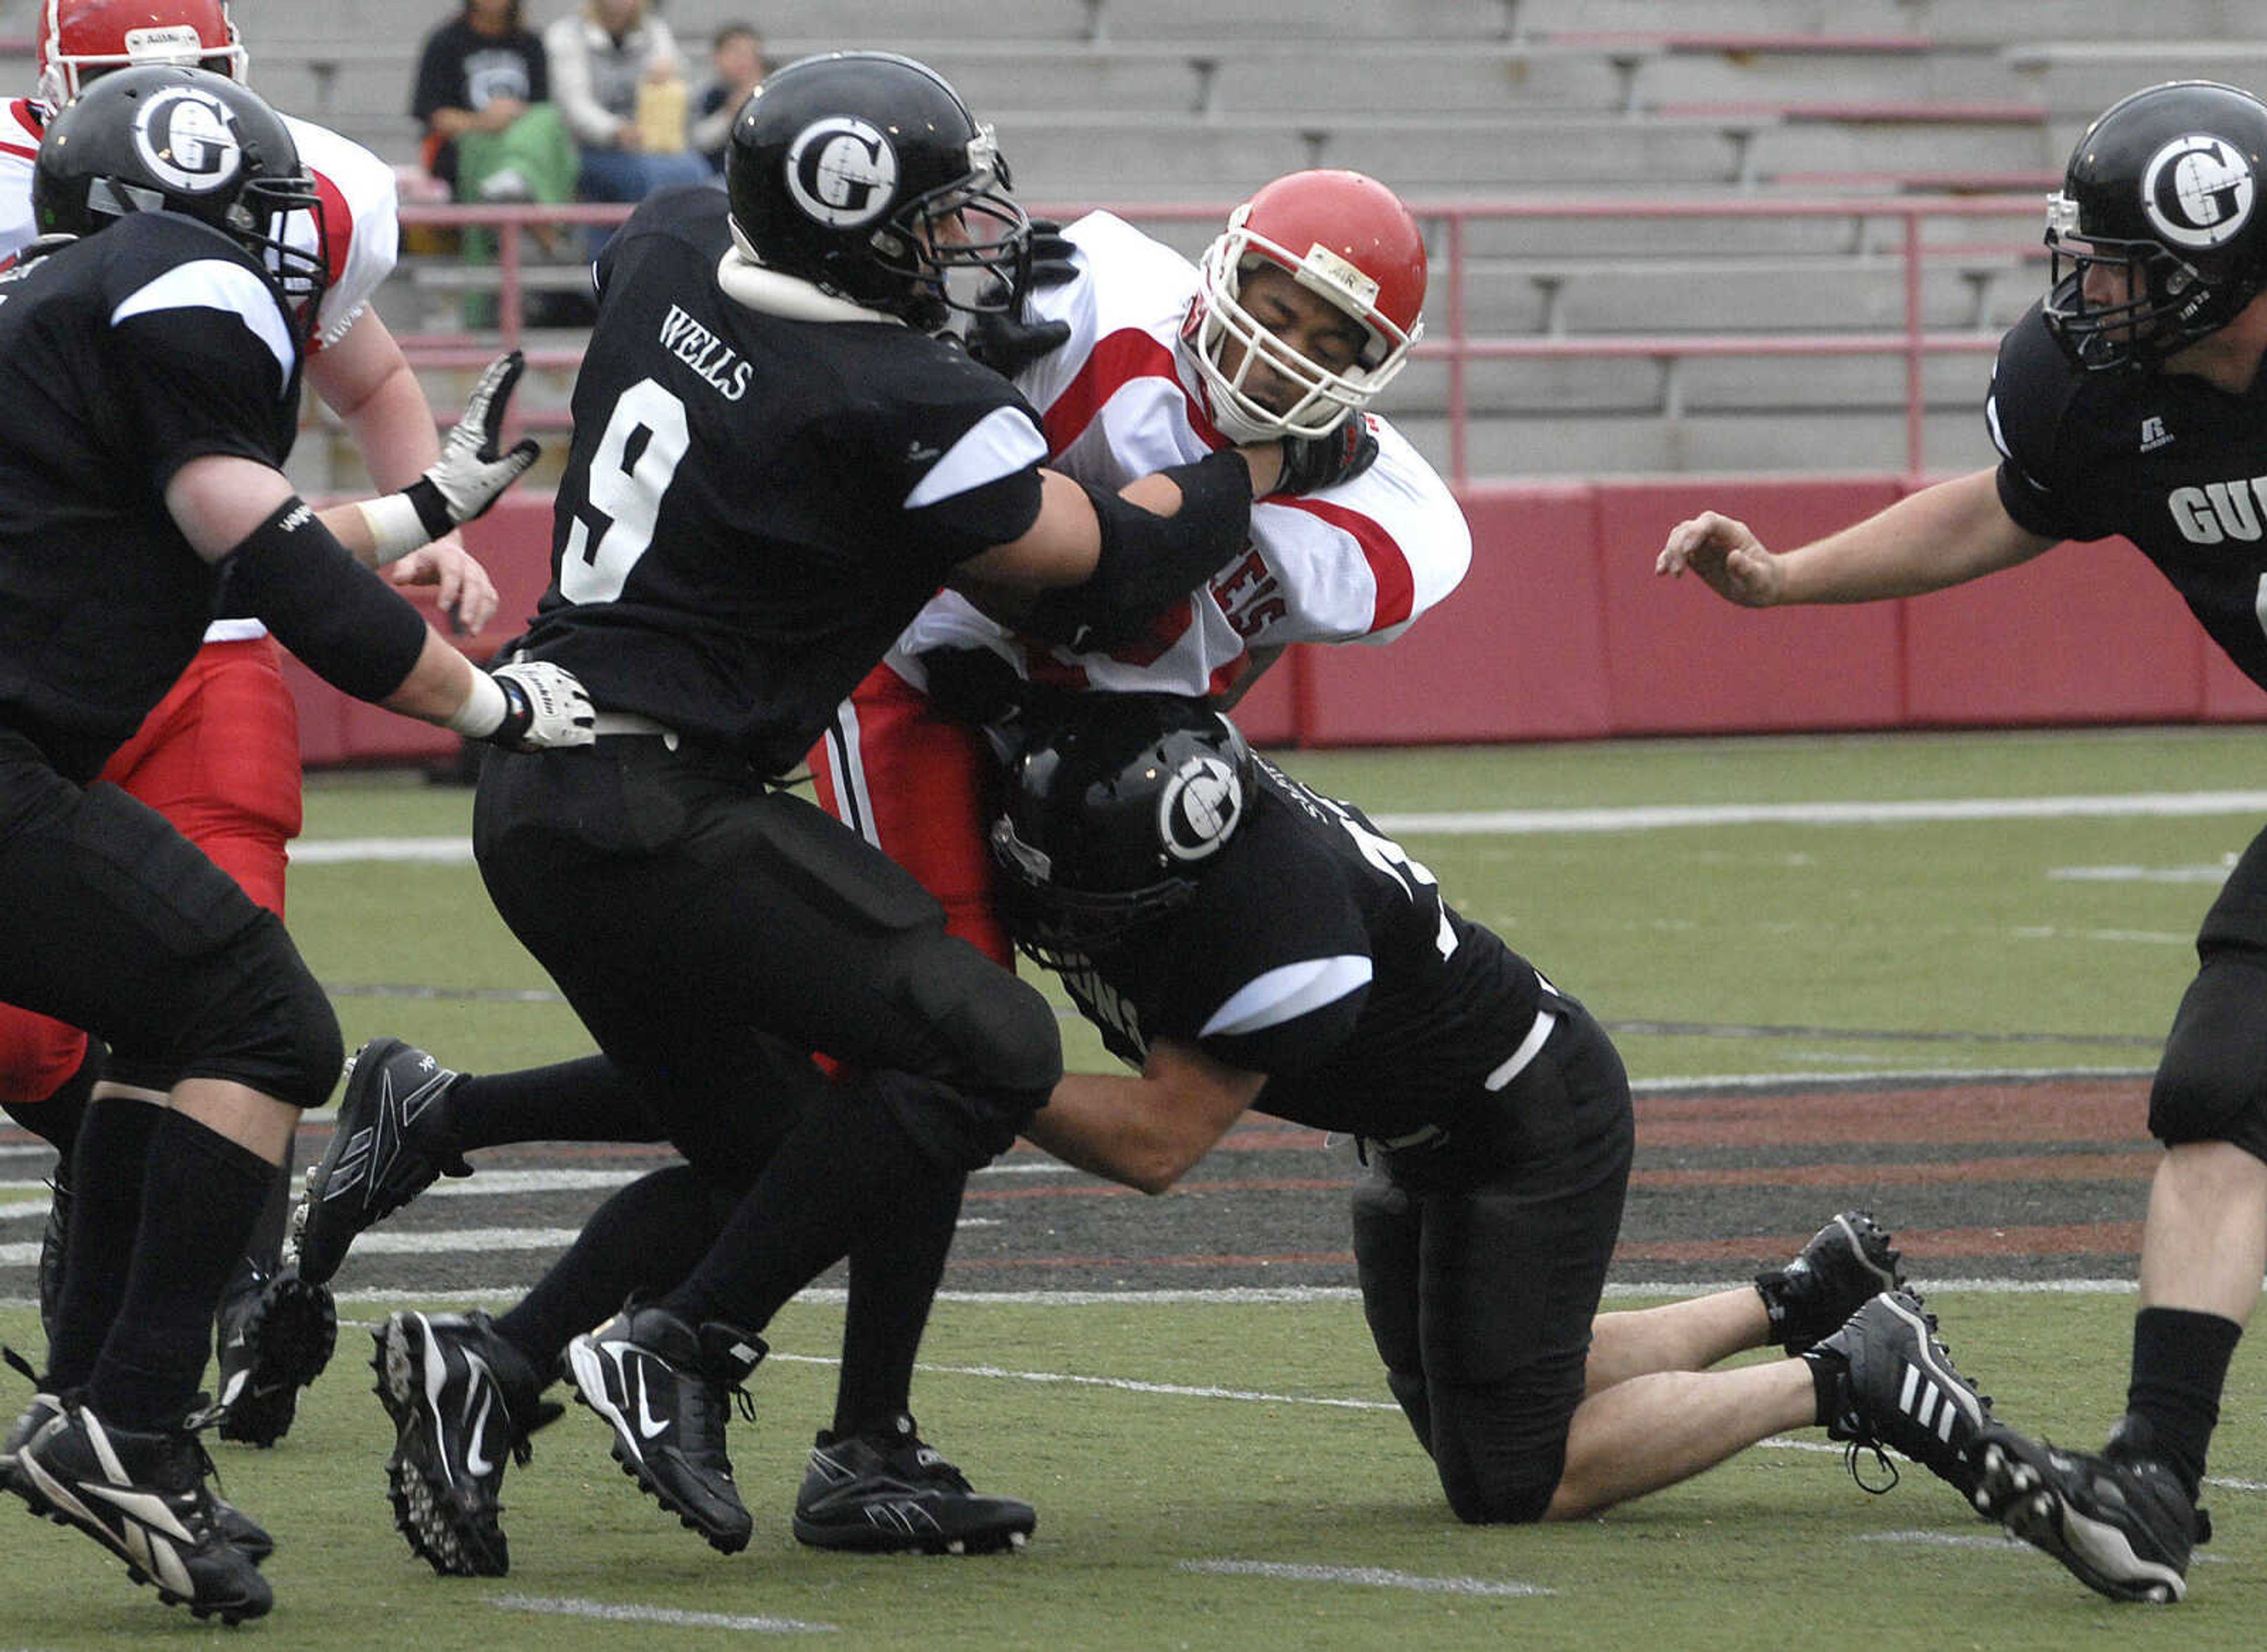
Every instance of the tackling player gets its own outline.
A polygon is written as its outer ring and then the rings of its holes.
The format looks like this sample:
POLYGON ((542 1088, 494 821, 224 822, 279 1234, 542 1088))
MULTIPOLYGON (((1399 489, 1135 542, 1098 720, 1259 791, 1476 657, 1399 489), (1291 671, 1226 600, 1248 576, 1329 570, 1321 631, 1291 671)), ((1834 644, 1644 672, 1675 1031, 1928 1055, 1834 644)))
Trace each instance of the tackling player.
POLYGON ((1024 1134, 1066 1161, 1154 1194, 1171 1187, 1249 1110, 1357 1138, 1366 1167, 1352 1198, 1354 1245, 1366 1315, 1390 1384, 1460 1520, 1493 1524, 1577 1519, 1690 1477, 1779 1431, 1816 1424, 1836 1439, 1895 1448, 1965 1489, 1974 1484, 1970 1447, 1989 1409, 1956 1370, 1902 1279, 1887 1237, 1860 1212, 1837 1216, 1792 1265, 1739 1289, 1633 1313, 1597 1312, 1621 1220, 1635 1134, 1629 1086, 1613 1044, 1580 1002, 1445 901, 1433 876, 1352 805, 1316 794, 1251 752, 1231 723, 1198 700, 1145 694, 1080 696, 1025 731, 990 838, 1013 935, 1031 958, 1054 971, 1109 1049, 1141 1076, 1067 1075, 1024 1134), (1708 1370, 1730 1355, 1769 1343, 1802 1359, 1708 1370))
MULTIPOLYGON (((2267 420, 2258 381, 2267 347, 2267 106, 2248 92, 2208 82, 2172 82, 2136 92, 2103 112, 2077 143, 2048 214, 2051 290, 2004 338, 1985 413, 2001 464, 1926 489, 1851 527, 1782 554, 1768 551, 1744 525, 1713 511, 1676 525, 1656 559, 1658 574, 1695 573, 1720 595, 1743 606, 1871 600, 1934 591, 2033 559, 2063 541, 2126 537, 2165 575, 2214 641, 2250 679, 2267 688, 2267 420)), ((2144 1230, 2127 1406, 2100 1455, 2056 1449, 2001 1426, 1987 1431, 1977 1505, 2113 1599, 2179 1600, 2193 1549, 2212 1530, 2197 1502, 2229 1364, 2267 1269, 2267 833, 2237 862, 2197 936, 2200 968, 2177 1010, 2151 1091, 2147 1126, 2168 1149, 2156 1170, 2144 1230)))
MULTIPOLYGON (((283 913, 288 844, 301 826, 300 764, 297 716, 265 626, 248 617, 216 620, 191 667, 104 769, 103 777, 165 815, 263 907, 283 913)), ((292 242, 321 253, 328 280, 305 366, 306 380, 352 433, 378 488, 405 488, 440 455, 434 415, 422 388, 370 299, 394 265, 398 228, 393 170, 367 150, 318 125, 286 117, 296 147, 318 180, 327 231, 319 248, 308 219, 296 222, 292 242)), ((33 158, 53 114, 104 73, 134 63, 190 63, 245 81, 248 57, 224 0, 39 0, 34 43, 39 89, 0 108, 0 255, 16 255, 34 236, 30 198, 33 158)), ((269 1446, 290 1428, 298 1390, 324 1367, 335 1325, 327 1291, 284 1270, 279 1258, 292 1186, 289 1155, 275 1194, 226 1294, 216 1327, 221 1437, 269 1446)), ((86 1100, 101 1075, 101 1053, 78 1029, 0 1005, 0 1106, 58 1149, 59 1167, 39 1273, 43 1318, 51 1318, 64 1258, 70 1189, 67 1170, 86 1100)), ((452 532, 387 566, 395 584, 426 584, 466 635, 481 629, 495 610, 494 585, 452 532)))
MULTIPOLYGON (((649 197, 599 260, 600 315, 575 390, 576 438, 556 504, 553 583, 521 647, 587 680, 601 719, 597 753, 492 760, 482 772, 474 848, 495 905, 686 1157, 693 1192, 657 1198, 650 1178, 606 1202, 546 1280, 502 1318, 398 1313, 379 1332, 380 1394, 398 1430, 390 1474, 402 1531, 437 1570, 496 1574, 508 1563, 495 1501, 507 1454, 541 1418, 539 1394, 563 1349, 579 1396, 613 1428, 616 1458, 664 1507, 728 1553, 752 1536, 724 1448, 727 1396, 763 1355, 760 1331, 781 1305, 837 1259, 885 1274, 891 1376, 847 1389, 797 1508, 797 1535, 840 1546, 1006 1548, 1033 1528, 1028 1504, 980 1495, 917 1435, 905 1391, 969 1171, 1005 1149, 1061 1071, 1054 1016, 1035 990, 946 931, 943 909, 905 870, 784 786, 839 705, 941 584, 979 586, 1045 635, 1119 634, 1194 586, 1244 545, 1255 496, 1332 485, 1359 457, 1347 446, 1223 448, 1111 488, 1051 470, 1039 416, 1009 384, 937 334, 954 312, 1013 302, 1031 252, 993 135, 933 70, 886 53, 808 57, 766 79, 734 123, 726 193, 699 186, 649 197), (840 1083, 821 1083, 809 1050, 841 1062, 840 1083)), ((346 1127, 311 1185, 304 1264, 326 1215, 388 1186, 400 1165, 394 1137, 346 1127)), ((446 1088, 430 1057, 401 1048, 355 1076, 405 1124, 446 1088)), ((845 1367, 882 1368, 854 1347, 845 1367)))

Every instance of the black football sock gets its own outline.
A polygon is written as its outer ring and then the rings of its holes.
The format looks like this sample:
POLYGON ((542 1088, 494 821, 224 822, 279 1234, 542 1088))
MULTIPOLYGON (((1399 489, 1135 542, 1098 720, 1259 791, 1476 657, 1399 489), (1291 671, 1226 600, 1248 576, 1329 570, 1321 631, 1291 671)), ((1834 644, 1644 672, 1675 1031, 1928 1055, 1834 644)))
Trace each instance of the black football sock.
POLYGON ((143 1100, 114 1097, 85 1108, 68 1177, 74 1192, 66 1233, 67 1259, 49 1356, 50 1385, 57 1392, 85 1384, 120 1309, 140 1223, 150 1145, 167 1109, 143 1100))
POLYGON ((862 1241, 899 1229, 901 1208, 919 1197, 913 1190, 941 1178, 958 1178, 926 1156, 885 1105, 869 1079, 840 1082, 824 1104, 811 1108, 787 1134, 703 1259, 659 1304, 691 1324, 716 1319, 749 1332, 760 1332, 786 1301, 862 1241))
POLYGON ((2179 1475, 2193 1499, 2205 1473, 2210 1440, 2218 1421, 2226 1374, 2243 1330, 2236 1322, 2210 1312, 2144 1307, 2135 1318, 2128 1413, 2143 1420, 2153 1451, 2179 1475))
POLYGON ((534 1142, 652 1142, 663 1139, 663 1130, 635 1083, 607 1057, 600 1055, 510 1073, 465 1076, 450 1087, 444 1105, 448 1124, 462 1151, 534 1142))
POLYGON ((275 1171, 267 1200, 261 1206, 244 1260, 250 1266, 238 1268, 238 1275, 255 1274, 261 1281, 274 1277, 281 1267, 283 1245, 295 1196, 296 1140, 286 1143, 282 1164, 275 1171))
POLYGON ((93 1086, 99 1078, 106 1056, 105 1046, 91 1036, 78 1067, 45 1098, 27 1102, 0 1102, 0 1109, 18 1125, 52 1145, 59 1154, 59 1172, 69 1186, 68 1170, 93 1086))
POLYGON ((140 1227, 120 1310, 88 1384, 88 1402, 106 1421, 129 1430, 176 1427, 190 1406, 207 1362, 211 1322, 224 1286, 246 1249, 276 1177, 276 1166, 180 1111, 164 1112, 150 1143, 140 1227))
POLYGON ((891 1230, 860 1240, 850 1252, 842 1355, 833 1431, 841 1435, 884 1429, 898 1413, 910 1412, 910 1385, 921 1338, 954 1237, 965 1183, 963 1178, 941 1176, 933 1182, 917 1181, 900 1189, 891 1230))
POLYGON ((689 1165, 677 1164, 650 1172, 613 1194, 594 1211, 575 1241, 519 1303, 495 1320, 496 1330, 547 1374, 571 1338, 606 1320, 635 1293, 658 1293, 678 1283, 702 1259, 736 1204, 735 1193, 716 1188, 689 1165))

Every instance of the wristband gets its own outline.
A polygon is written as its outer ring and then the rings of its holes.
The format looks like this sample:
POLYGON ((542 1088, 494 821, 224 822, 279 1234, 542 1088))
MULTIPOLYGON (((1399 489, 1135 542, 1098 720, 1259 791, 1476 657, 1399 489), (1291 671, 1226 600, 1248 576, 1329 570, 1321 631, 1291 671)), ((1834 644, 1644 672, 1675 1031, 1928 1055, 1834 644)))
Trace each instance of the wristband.
POLYGON ((445 725, 450 731, 472 738, 486 738, 503 724, 510 705, 503 686, 488 672, 475 669, 473 688, 459 709, 448 719, 445 725))
POLYGON ((407 488, 360 502, 356 507, 373 543, 376 565, 385 566, 426 546, 455 526, 437 488, 422 476, 407 488))

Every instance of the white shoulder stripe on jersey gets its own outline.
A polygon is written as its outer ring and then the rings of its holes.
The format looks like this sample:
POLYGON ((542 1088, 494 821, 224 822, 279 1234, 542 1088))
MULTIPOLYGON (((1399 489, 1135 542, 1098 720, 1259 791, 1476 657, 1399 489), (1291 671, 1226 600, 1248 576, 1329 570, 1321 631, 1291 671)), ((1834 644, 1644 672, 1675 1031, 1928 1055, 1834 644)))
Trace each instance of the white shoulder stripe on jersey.
POLYGON ((1250 1034, 1288 1022, 1368 985, 1373 975, 1373 961, 1367 956, 1340 955, 1286 966, 1266 973, 1248 982, 1217 1010, 1198 1036, 1250 1034))
POLYGON ((1009 476, 1045 459, 1046 442, 1036 424, 1018 408, 1001 406, 966 431, 930 468, 904 502, 904 510, 918 510, 1009 476))
POLYGON ((114 327, 133 316, 182 309, 210 309, 224 312, 242 321, 268 349, 279 367, 278 397, 289 385, 297 354, 275 293, 257 274, 241 264, 221 259, 201 259, 175 267, 121 301, 109 319, 114 327))

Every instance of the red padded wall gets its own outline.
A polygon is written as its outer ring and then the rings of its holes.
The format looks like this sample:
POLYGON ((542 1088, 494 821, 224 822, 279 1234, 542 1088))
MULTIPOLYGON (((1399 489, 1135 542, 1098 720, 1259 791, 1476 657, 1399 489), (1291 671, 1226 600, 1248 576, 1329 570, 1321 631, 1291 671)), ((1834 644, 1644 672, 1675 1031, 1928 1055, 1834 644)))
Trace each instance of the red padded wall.
POLYGON ((1691 577, 1662 580, 1652 574, 1653 560, 1676 523, 1711 507, 1743 519, 1770 547, 1793 547, 1889 505, 1897 495, 1894 482, 1882 478, 1805 478, 1786 480, 1637 481, 1599 484, 1601 598, 1612 732, 1622 734, 1784 731, 1888 726, 1901 720, 1897 604, 1750 612, 1724 603, 1691 577))

